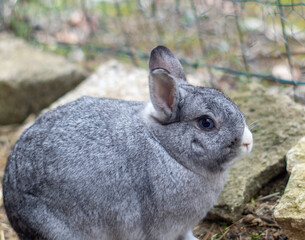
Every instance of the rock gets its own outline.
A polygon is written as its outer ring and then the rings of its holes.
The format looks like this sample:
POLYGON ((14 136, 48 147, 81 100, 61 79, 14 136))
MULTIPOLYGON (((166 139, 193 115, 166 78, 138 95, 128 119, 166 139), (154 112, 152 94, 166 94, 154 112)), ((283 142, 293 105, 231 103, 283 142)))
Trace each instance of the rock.
POLYGON ((289 238, 293 240, 303 240, 305 235, 305 213, 304 215, 305 207, 305 137, 303 137, 294 147, 289 150, 286 156, 287 162, 287 169, 290 173, 290 177, 283 196, 282 197, 279 204, 275 207, 274 215, 275 219, 289 238))
POLYGON ((111 60, 101 65, 101 66, 90 76, 73 90, 69 92, 60 98, 49 107, 54 108, 58 106, 75 100, 83 96, 103 97, 110 98, 115 98, 127 100, 139 101, 143 101, 147 100, 149 95, 148 82, 148 73, 146 70, 132 67, 132 66, 122 64, 115 60, 111 60))
POLYGON ((250 125, 253 121, 257 126, 252 129, 254 140, 254 145, 252 153, 243 159, 239 159, 231 169, 225 187, 220 196, 216 205, 209 213, 208 218, 213 219, 223 219, 229 221, 235 221, 240 217, 244 204, 250 200, 258 191, 261 187, 280 174, 285 172, 285 155, 290 148, 303 136, 305 136, 305 114, 304 107, 295 103, 287 96, 276 95, 272 95, 267 92, 261 87, 252 85, 248 91, 232 93, 230 95, 244 113, 250 125))
POLYGON ((22 122, 30 113, 38 113, 41 109, 46 107, 55 100, 74 87, 84 79, 86 75, 85 72, 78 67, 68 62, 63 58, 50 53, 44 52, 29 45, 22 40, 6 34, 0 34, 0 121, 0 125, 22 122))
POLYGON ((292 73, 288 65, 282 64, 277 64, 279 65, 275 65, 272 69, 272 75, 277 78, 286 79, 292 81, 295 79, 296 81, 300 81, 300 79, 302 75, 301 70, 298 68, 293 68, 292 71, 292 73))
POLYGON ((298 166, 292 169, 291 175, 285 191, 282 197, 280 202, 277 206, 274 213, 275 219, 281 227, 289 239, 294 240, 303 240, 305 235, 305 213, 304 215, 305 207, 305 164, 299 164, 298 166))
POLYGON ((286 168, 288 173, 291 173, 292 169, 298 164, 305 164, 305 137, 303 137, 294 147, 290 149, 286 155, 287 168, 286 166, 286 168))

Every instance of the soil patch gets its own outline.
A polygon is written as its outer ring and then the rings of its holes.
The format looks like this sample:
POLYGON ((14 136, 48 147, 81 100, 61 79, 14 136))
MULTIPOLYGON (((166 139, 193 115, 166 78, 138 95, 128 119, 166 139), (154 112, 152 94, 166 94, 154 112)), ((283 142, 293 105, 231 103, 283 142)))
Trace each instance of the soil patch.
POLYGON ((288 239, 274 219, 273 214, 274 209, 284 192, 288 180, 288 176, 286 173, 282 173, 281 175, 275 178, 269 183, 261 189, 259 193, 243 208, 243 217, 234 223, 219 221, 221 222, 210 221, 204 220, 194 228, 195 236, 202 240, 214 239, 221 240, 219 239, 238 240, 251 240, 255 239, 262 240, 286 240, 288 239))

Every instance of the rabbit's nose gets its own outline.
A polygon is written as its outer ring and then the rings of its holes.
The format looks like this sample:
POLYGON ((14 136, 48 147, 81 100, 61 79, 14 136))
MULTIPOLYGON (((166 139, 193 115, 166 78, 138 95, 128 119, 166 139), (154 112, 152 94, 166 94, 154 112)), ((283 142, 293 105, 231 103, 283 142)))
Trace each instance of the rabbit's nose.
POLYGON ((248 153, 249 151, 249 147, 250 143, 246 142, 247 143, 242 143, 242 146, 246 147, 248 153))

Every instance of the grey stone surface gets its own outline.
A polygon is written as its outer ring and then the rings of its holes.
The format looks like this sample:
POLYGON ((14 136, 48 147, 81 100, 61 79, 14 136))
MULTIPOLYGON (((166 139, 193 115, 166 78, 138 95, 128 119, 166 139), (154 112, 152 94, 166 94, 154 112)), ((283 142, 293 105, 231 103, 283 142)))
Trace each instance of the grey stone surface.
MULTIPOLYGON (((286 168, 288 173, 291 173, 292 169, 296 167, 297 167, 298 164, 305 164, 305 137, 302 137, 294 147, 290 149, 286 155, 287 168, 286 166, 286 168)), ((305 189, 304 190, 305 192, 305 189)), ((305 209, 304 210, 305 212, 305 209)))
POLYGON ((85 72, 75 65, 71 64, 63 58, 53 54, 44 52, 29 45, 22 40, 7 34, 2 33, 0 36, 0 125, 21 122, 32 112, 37 113, 43 108, 48 106, 48 105, 81 82, 86 76, 85 72))
POLYGON ((303 240, 305 236, 305 137, 303 137, 294 147, 289 150, 286 156, 287 166, 288 172, 290 173, 290 177, 283 196, 282 197, 279 204, 275 207, 274 216, 276 220, 281 227, 289 238, 293 240, 303 240))
POLYGON ((103 97, 137 101, 144 101, 148 99, 148 72, 143 69, 135 68, 131 66, 122 64, 115 60, 111 60, 101 65, 92 75, 91 75, 74 89, 67 93, 52 104, 49 108, 54 108, 58 106, 75 100, 83 96, 103 97))
POLYGON ((285 171, 285 156, 287 152, 301 137, 305 135, 305 114, 304 107, 295 103, 286 96, 268 94, 262 87, 254 86, 248 91, 229 94, 245 114, 249 123, 255 122, 256 127, 252 129, 254 140, 254 145, 252 153, 246 157, 237 161, 235 165, 231 168, 228 180, 222 193, 214 209, 210 212, 209 217, 213 219, 218 218, 234 221, 240 217, 244 204, 250 200, 253 195, 257 193, 259 189, 273 178, 285 171))

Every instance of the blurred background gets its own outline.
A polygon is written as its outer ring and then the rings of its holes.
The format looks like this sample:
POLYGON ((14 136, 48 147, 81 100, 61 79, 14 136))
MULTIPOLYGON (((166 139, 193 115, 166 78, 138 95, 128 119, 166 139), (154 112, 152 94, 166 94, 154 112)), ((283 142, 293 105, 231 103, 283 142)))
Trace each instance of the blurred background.
POLYGON ((235 87, 250 81, 260 81, 267 86, 277 86, 277 90, 285 91, 299 101, 304 101, 305 91, 301 89, 305 82, 305 4, 303 0, 197 0, 125 0, 0 0, 0 30, 11 32, 40 48, 60 54, 81 65, 91 72, 102 62, 114 58, 131 63, 137 66, 146 68, 148 55, 152 47, 160 44, 168 46, 182 61, 187 71, 202 70, 206 77, 209 85, 223 89, 235 87))
MULTIPOLYGON (((242 90, 251 83, 258 83, 276 96, 278 92, 288 95, 297 102, 305 104, 305 0, 124 0, 0 0, 0 33, 8 33, 23 39, 29 44, 46 52, 51 52, 60 55, 91 73, 109 60, 114 59, 147 70, 147 63, 150 51, 155 45, 164 45, 170 48, 181 61, 187 73, 198 78, 205 85, 226 91, 231 89, 242 90)), ((18 120, 4 122, 14 125, 0 126, 0 180, 2 177, 7 158, 16 140, 26 125, 18 126, 30 112, 38 113, 63 94, 55 95, 56 88, 61 88, 67 80, 65 74, 62 82, 55 80, 47 85, 39 84, 43 79, 38 79, 36 83, 27 83, 27 75, 20 81, 20 76, 15 63, 5 65, 5 53, 0 60, 0 67, 5 70, 7 65, 12 68, 11 92, 5 89, 0 94, 0 109, 12 105, 18 113, 23 109, 27 113, 18 120), (46 97, 46 102, 34 111, 34 104, 41 102, 46 97), (13 97, 13 89, 17 92, 13 97), (27 94, 22 93, 25 88, 27 94)), ((268 209, 262 214, 269 223, 265 225, 257 225, 257 216, 249 220, 248 225, 238 221, 229 226, 227 222, 205 223, 195 230, 200 239, 284 239, 288 239, 274 222, 272 216, 274 207, 280 196, 273 193, 283 194, 288 178, 286 173, 284 177, 261 190, 262 199, 272 200, 268 206, 258 201, 257 209, 268 209), (248 237, 240 238, 245 231, 248 237), (268 233, 272 234, 273 238, 269 238, 268 233)), ((266 129, 275 134, 261 142, 266 155, 273 155, 272 148, 277 153, 281 142, 287 149, 287 139, 293 139, 289 128, 304 135, 302 126, 304 117, 298 111, 295 118, 286 117, 286 113, 292 112, 290 102, 287 106, 275 101, 273 105, 266 99, 270 106, 265 111, 262 107, 263 115, 259 115, 250 121, 260 121, 261 127, 257 130, 263 138, 266 129), (284 114, 286 119, 280 119, 276 111, 284 114), (265 118, 267 125, 263 125, 261 118, 265 118), (268 115, 274 115, 275 119, 269 120, 268 115), (277 106, 284 109, 278 111, 277 106), (300 125, 295 119, 300 119, 300 125), (301 128, 290 127, 297 125, 301 128)), ((105 73, 109 67, 108 81, 103 84, 98 77, 93 88, 115 90, 120 80, 120 76, 143 76, 143 71, 147 82, 147 72, 132 68, 121 69, 115 60, 114 64, 104 64, 99 74, 105 73), (109 82, 109 77, 118 76, 119 80, 109 82)), ((13 240, 17 239, 6 218, 1 199, 0 188, 0 240, 13 240)), ((252 104, 260 109, 265 100, 261 94, 252 104)), ((47 72, 44 67, 50 64, 43 56, 41 66, 37 66, 43 73, 47 72)), ((252 212, 255 201, 251 198, 248 214, 252 212)), ((6 42, 0 49, 0 54, 8 47, 6 42)), ((128 88, 133 84, 128 82, 120 88, 128 88)), ((244 107, 250 115, 254 108, 244 107)), ((29 122, 33 121, 36 116, 29 116, 29 122)), ((22 62, 20 68, 29 66, 22 62)), ((3 71, 4 77, 11 76, 3 71)), ((28 57, 34 59, 34 54, 28 57)), ((56 67, 51 68, 52 73, 56 67)), ((34 75, 40 75, 40 71, 34 75)))

